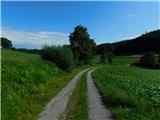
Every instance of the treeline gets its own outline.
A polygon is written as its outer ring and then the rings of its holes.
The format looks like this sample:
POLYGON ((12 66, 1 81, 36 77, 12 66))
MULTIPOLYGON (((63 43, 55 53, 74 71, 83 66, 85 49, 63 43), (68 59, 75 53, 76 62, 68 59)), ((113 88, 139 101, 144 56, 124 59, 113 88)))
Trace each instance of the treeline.
POLYGON ((42 55, 41 53, 42 59, 48 60, 54 62, 57 66, 66 71, 68 71, 70 70, 77 65, 82 64, 88 64, 90 61, 92 57, 96 51, 96 45, 93 39, 91 39, 88 32, 87 33, 87 28, 80 25, 79 25, 75 27, 73 32, 70 34, 69 39, 70 45, 58 46, 53 46, 47 45, 49 46, 44 46, 42 49, 42 55))
POLYGON ((148 33, 143 34, 140 36, 130 40, 126 40, 118 42, 112 43, 106 43, 98 45, 97 46, 97 54, 101 54, 107 51, 114 53, 116 55, 127 55, 138 54, 142 54, 148 51, 156 52, 156 53, 160 51, 160 30, 156 30, 148 33))
POLYGON ((15 50, 25 52, 39 54, 41 55, 42 59, 48 60, 54 62, 57 66, 66 71, 70 70, 75 66, 81 64, 88 64, 92 58, 95 53, 100 54, 101 54, 101 59, 102 63, 112 63, 112 58, 116 55, 126 55, 141 54, 145 54, 139 62, 140 63, 136 63, 136 65, 144 67, 153 68, 160 68, 160 58, 155 55, 160 52, 160 30, 156 30, 148 33, 146 33, 138 37, 131 40, 127 40, 113 43, 109 43, 101 44, 97 46, 93 39, 91 39, 86 27, 79 25, 74 28, 74 31, 70 34, 69 39, 70 44, 69 45, 59 46, 53 46, 47 45, 49 46, 45 46, 40 50, 34 49, 30 50, 25 48, 19 49, 14 48, 11 41, 6 38, 1 38, 1 47, 4 48, 14 49, 15 50))
POLYGON ((42 50, 40 49, 32 49, 20 48, 13 48, 13 50, 20 51, 21 52, 25 52, 33 54, 41 54, 42 52, 42 50))
POLYGON ((53 62, 59 67, 64 70, 68 71, 72 69, 75 66, 81 64, 88 64, 92 58, 92 57, 96 52, 96 44, 93 39, 91 39, 86 27, 85 27, 81 25, 77 25, 74 29, 74 31, 70 34, 69 39, 70 45, 57 46, 51 45, 45 45, 41 50, 35 49, 28 49, 22 48, 18 49, 13 47, 12 42, 6 38, 1 37, 1 47, 3 48, 12 49, 18 51, 26 52, 31 53, 40 54, 42 59, 47 60, 53 62))
POLYGON ((6 39, 8 38, 1 37, 1 48, 9 48, 9 49, 13 48, 13 46, 11 40, 6 39))
POLYGON ((13 45, 11 40, 7 39, 8 38, 1 37, 1 48, 11 49, 17 51, 30 53, 35 54, 41 54, 42 52, 42 50, 38 49, 33 49, 19 48, 15 48, 13 45))

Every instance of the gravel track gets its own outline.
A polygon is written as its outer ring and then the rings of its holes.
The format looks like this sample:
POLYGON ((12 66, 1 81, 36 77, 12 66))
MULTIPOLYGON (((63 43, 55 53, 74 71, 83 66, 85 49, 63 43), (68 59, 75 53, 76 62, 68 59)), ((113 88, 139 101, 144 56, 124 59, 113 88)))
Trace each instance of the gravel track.
POLYGON ((79 80, 82 74, 88 70, 90 69, 86 69, 82 71, 75 76, 69 83, 69 84, 60 91, 47 105, 39 115, 38 118, 38 120, 59 120, 59 119, 64 111, 65 111, 66 108, 70 97, 71 97, 73 91, 77 84, 77 83, 79 80))
POLYGON ((99 93, 98 92, 98 91, 94 84, 91 74, 93 70, 90 70, 87 75, 87 79, 88 93, 88 106, 89 110, 88 112, 89 116, 89 120, 114 120, 111 117, 111 113, 103 104, 99 93))

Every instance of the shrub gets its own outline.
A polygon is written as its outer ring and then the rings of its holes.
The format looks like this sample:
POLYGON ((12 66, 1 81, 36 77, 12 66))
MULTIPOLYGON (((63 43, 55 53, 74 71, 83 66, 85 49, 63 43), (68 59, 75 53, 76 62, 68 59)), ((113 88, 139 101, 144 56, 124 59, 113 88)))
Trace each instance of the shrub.
POLYGON ((158 60, 155 53, 154 52, 150 52, 150 51, 146 53, 141 57, 139 62, 138 65, 143 67, 152 68, 156 68, 158 63, 158 60))
POLYGON ((100 58, 102 63, 105 63, 106 59, 106 58, 105 54, 101 54, 101 58, 100 58))
POLYGON ((4 48, 12 48, 12 42, 6 38, 2 37, 1 38, 1 47, 4 48))
POLYGON ((67 70, 67 71, 71 69, 72 67, 73 69, 74 63, 73 54, 70 48, 66 46, 47 46, 47 45, 43 47, 42 52, 42 59, 48 60, 53 62, 59 67, 63 70, 67 70))
POLYGON ((101 62, 106 63, 108 62, 110 65, 113 61, 112 62, 113 54, 114 53, 108 52, 107 53, 103 53, 101 56, 101 62))
POLYGON ((160 65, 160 51, 158 54, 158 61, 160 65))

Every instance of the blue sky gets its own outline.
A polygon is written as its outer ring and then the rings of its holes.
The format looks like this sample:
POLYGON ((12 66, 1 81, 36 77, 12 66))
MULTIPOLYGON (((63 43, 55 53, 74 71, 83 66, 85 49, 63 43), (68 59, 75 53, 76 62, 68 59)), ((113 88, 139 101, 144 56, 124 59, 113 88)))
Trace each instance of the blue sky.
POLYGON ((13 44, 17 47, 36 48, 40 48, 44 44, 68 44, 68 36, 70 32, 72 32, 75 26, 80 24, 86 26, 90 35, 90 37, 94 39, 97 44, 107 42, 111 42, 118 41, 135 37, 142 34, 146 31, 151 31, 160 28, 160 15, 159 10, 160 10, 158 1, 156 2, 115 2, 111 1, 105 2, 58 2, 54 1, 46 2, 28 2, 23 1, 19 2, 2 2, 2 36, 6 37, 13 41, 13 44))

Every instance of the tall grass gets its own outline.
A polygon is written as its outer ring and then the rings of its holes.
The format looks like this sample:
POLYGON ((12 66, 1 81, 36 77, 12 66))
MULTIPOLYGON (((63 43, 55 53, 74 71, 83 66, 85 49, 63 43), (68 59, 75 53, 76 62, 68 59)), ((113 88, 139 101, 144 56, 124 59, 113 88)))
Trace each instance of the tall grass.
POLYGON ((132 120, 156 120, 160 118, 160 113, 159 115, 160 107, 160 77, 160 70, 151 70, 134 67, 123 66, 113 65, 106 65, 106 66, 99 68, 95 71, 94 71, 93 75, 95 82, 103 97, 104 102, 110 107, 113 113, 113 116, 118 120, 125 120, 123 119, 132 120))
POLYGON ((76 73, 82 69, 83 68, 77 68, 69 72, 65 72, 60 69, 54 64, 52 62, 46 61, 41 60, 41 56, 21 52, 11 51, 13 50, 2 49, 2 68, 1 66, 2 73, 1 86, 2 84, 1 90, 2 88, 2 94, 1 96, 2 100, 1 105, 2 111, 2 120, 35 120, 38 114, 43 108, 50 100, 53 97, 69 82, 76 73))

